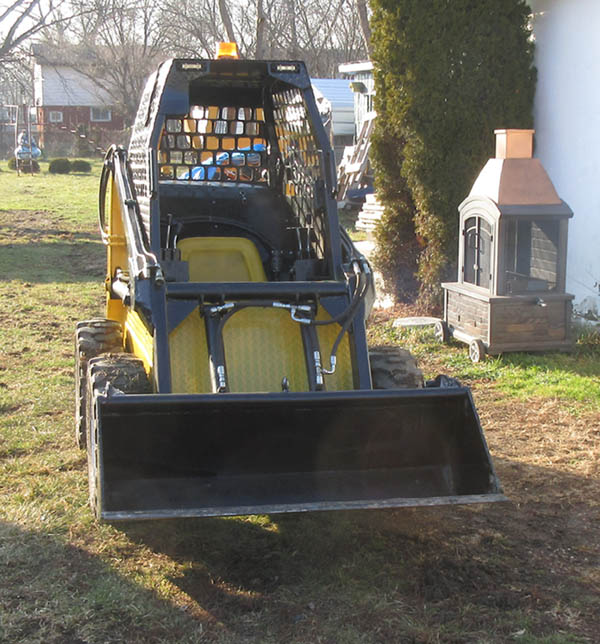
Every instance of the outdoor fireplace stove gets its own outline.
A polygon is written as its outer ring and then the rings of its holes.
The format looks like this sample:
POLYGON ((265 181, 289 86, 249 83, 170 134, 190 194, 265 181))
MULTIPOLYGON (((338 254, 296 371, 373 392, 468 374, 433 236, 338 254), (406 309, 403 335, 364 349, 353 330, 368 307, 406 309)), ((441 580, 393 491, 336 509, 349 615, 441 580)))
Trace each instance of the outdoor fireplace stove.
POLYGON ((511 351, 566 350, 571 349, 570 326, 573 295, 565 292, 568 220, 573 214, 567 204, 561 200, 539 159, 532 158, 533 130, 510 130, 496 130, 496 158, 489 160, 475 182, 469 195, 460 205, 458 282, 442 283, 444 291, 444 320, 436 324, 436 336, 443 342, 451 336, 468 344, 471 360, 478 362, 486 353, 495 354, 511 351))

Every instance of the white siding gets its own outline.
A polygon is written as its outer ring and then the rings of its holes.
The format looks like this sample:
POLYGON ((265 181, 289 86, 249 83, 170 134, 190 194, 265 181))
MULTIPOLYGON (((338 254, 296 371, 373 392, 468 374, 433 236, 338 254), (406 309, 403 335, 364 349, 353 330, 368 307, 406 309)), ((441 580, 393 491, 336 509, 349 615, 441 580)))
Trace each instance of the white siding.
POLYGON ((354 117, 356 129, 356 135, 358 136, 362 128, 363 122, 367 116, 373 111, 374 81, 373 72, 373 64, 368 61, 353 63, 347 63, 339 66, 339 71, 349 77, 349 81, 356 81, 364 84, 364 92, 354 91, 354 109, 355 113, 354 117))
POLYGON ((600 22, 600 2, 596 0, 531 0, 530 5, 534 13, 533 25, 536 42, 536 65, 538 69, 538 82, 535 102, 536 156, 540 158, 559 194, 573 208, 574 216, 569 225, 569 240, 567 274, 567 290, 575 295, 575 309, 583 313, 593 312, 600 317, 600 151, 600 40, 597 33, 600 22))
POLYGON ((34 101, 36 105, 42 105, 43 91, 42 68, 38 63, 34 64, 33 75, 34 101))
POLYGON ((36 65, 34 69, 34 87, 36 104, 46 106, 109 106, 112 102, 110 96, 90 79, 73 69, 65 66, 36 65))
POLYGON ((333 115, 333 132, 335 136, 346 135, 352 136, 355 134, 354 115, 354 100, 353 93, 349 86, 349 81, 342 79, 311 79, 316 99, 320 95, 324 97, 331 104, 333 115))

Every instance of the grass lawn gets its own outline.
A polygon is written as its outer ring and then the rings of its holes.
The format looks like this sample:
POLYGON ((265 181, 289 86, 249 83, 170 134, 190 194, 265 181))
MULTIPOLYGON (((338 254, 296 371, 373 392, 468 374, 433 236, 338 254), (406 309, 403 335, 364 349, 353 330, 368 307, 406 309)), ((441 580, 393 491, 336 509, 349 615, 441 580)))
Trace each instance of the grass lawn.
POLYGON ((102 314, 104 249, 97 234, 96 211, 99 162, 91 175, 51 175, 19 176, 0 165, 0 493, 0 642, 73 644, 214 642, 219 644, 338 643, 495 643, 560 644, 597 641, 600 630, 600 348, 594 335, 582 338, 573 354, 509 355, 471 365, 465 345, 438 346, 430 331, 395 331, 384 314, 377 314, 369 329, 372 343, 399 343, 413 351, 428 377, 444 371, 471 386, 494 461, 510 503, 479 506, 282 515, 97 525, 88 507, 85 454, 74 446, 73 347, 75 321, 102 314))
POLYGON ((381 320, 381 315, 377 323, 371 325, 370 340, 372 344, 398 344, 407 348, 417 357, 424 370, 426 377, 433 377, 438 373, 449 373, 466 384, 475 384, 485 381, 491 383, 507 396, 524 401, 534 398, 559 399, 574 410, 578 409, 578 403, 582 403, 585 409, 600 409, 600 337, 598 333, 578 331, 573 353, 550 352, 544 353, 513 353, 497 356, 489 356, 480 363, 474 364, 469 360, 467 345, 453 340, 449 346, 442 346, 436 341, 432 328, 394 328, 391 320, 381 320))

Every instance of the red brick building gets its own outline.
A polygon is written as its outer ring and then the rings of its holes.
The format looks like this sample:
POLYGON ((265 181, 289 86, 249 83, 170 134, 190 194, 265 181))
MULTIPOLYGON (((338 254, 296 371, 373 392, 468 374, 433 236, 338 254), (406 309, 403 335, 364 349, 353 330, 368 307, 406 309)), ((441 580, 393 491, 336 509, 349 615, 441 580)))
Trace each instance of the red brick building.
POLYGON ((93 140, 114 139, 114 132, 123 130, 124 126, 123 118, 115 109, 110 94, 93 80, 76 69, 67 62, 59 60, 59 52, 38 44, 33 46, 34 64, 34 100, 36 109, 39 143, 43 148, 68 148, 83 133, 93 140))

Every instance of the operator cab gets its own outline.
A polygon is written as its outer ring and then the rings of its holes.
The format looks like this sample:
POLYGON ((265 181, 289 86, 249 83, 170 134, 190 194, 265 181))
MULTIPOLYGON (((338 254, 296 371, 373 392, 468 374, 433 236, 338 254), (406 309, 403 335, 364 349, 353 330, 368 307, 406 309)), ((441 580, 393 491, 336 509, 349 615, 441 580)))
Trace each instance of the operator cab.
MULTIPOLYGON (((282 73, 277 62, 222 60, 209 61, 173 61, 165 83, 166 87, 155 117, 158 135, 155 142, 159 222, 158 229, 150 224, 151 238, 159 237, 159 250, 165 261, 178 261, 183 258, 180 246, 185 240, 196 239, 204 241, 184 243, 187 255, 211 255, 216 261, 213 274, 202 273, 203 281, 223 281, 226 273, 218 268, 228 263, 227 253, 231 253, 231 261, 255 266, 246 277, 252 282, 258 273, 266 281, 300 281, 336 279, 336 265, 328 239, 328 226, 338 227, 332 188, 333 170, 327 170, 322 150, 328 148, 312 126, 312 119, 319 118, 305 68, 301 63, 286 64, 282 73), (262 271, 255 267, 258 256, 262 271)), ((160 71, 145 90, 150 93, 147 110, 152 113, 154 85, 160 81, 160 71)), ((135 132, 130 155, 134 161, 135 132)), ((242 271, 234 281, 246 281, 242 271)), ((188 278, 196 282, 193 269, 188 278)))

